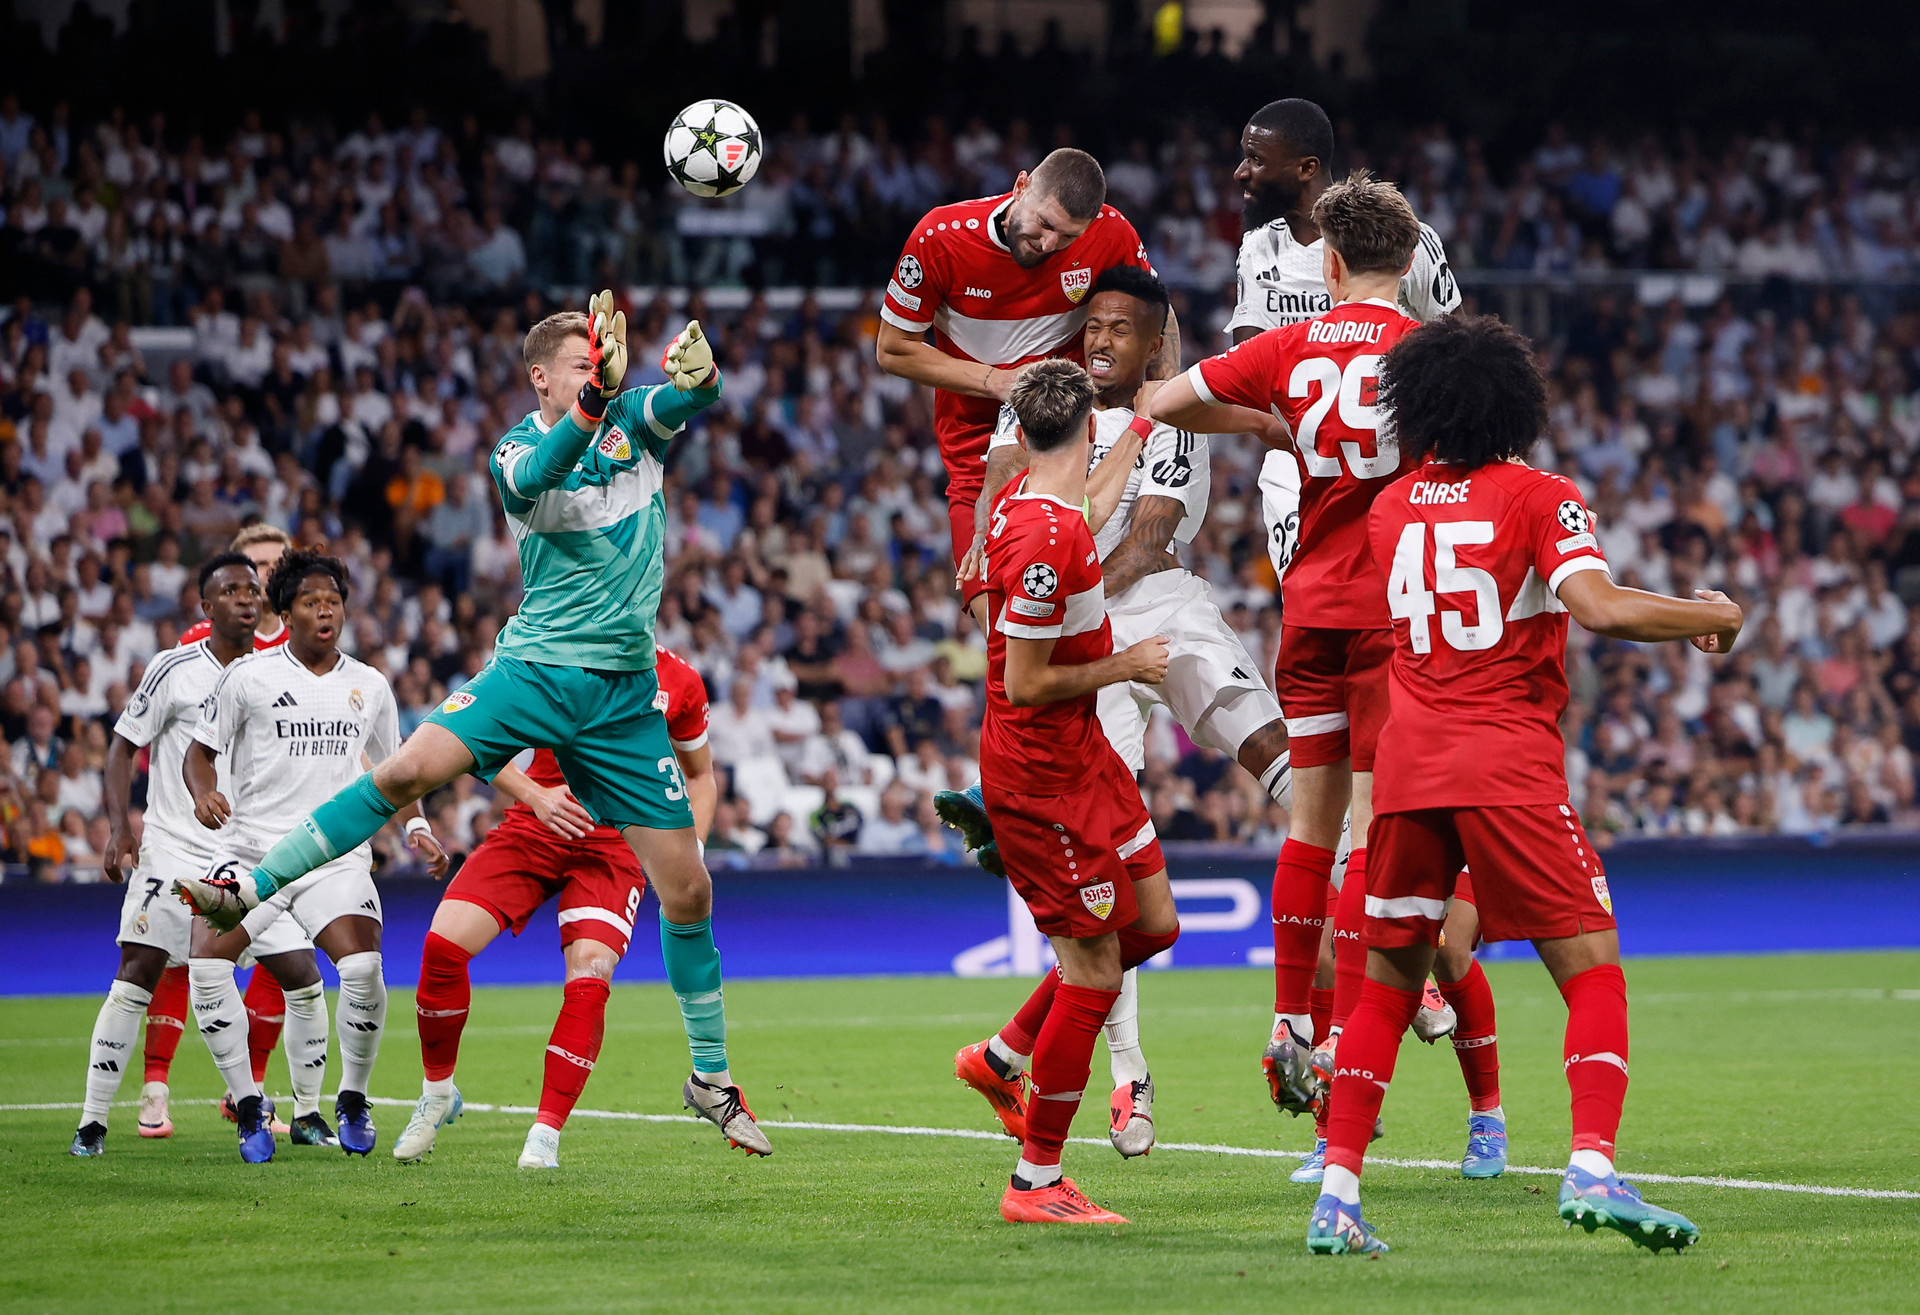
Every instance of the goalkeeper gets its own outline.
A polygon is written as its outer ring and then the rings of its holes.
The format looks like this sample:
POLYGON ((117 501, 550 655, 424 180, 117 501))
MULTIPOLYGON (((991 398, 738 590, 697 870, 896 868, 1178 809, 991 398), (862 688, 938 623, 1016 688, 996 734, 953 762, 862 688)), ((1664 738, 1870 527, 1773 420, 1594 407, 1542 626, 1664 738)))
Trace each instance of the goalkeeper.
MULTIPOLYGON (((525 593, 518 612, 500 632, 490 664, 437 708, 397 752, 321 807, 268 851, 252 874, 233 880, 211 875, 175 883, 179 894, 223 930, 278 890, 373 836, 397 810, 469 771, 489 780, 524 747, 550 748, 590 819, 621 829, 660 896, 664 967, 683 1014, 695 1071, 682 1092, 689 1107, 718 1125, 733 1144, 758 1155, 771 1152, 728 1072, 719 960, 710 927, 712 886, 698 847, 686 790, 657 698, 654 628, 663 582, 663 456, 687 420, 720 397, 720 374, 697 320, 671 341, 662 363, 670 384, 620 392, 627 359, 624 315, 614 311, 611 291, 592 297, 589 313, 559 312, 534 325, 524 341, 524 358, 540 407, 497 442, 489 466, 517 541, 525 593)), ((630 925, 635 908, 603 912, 630 925)))

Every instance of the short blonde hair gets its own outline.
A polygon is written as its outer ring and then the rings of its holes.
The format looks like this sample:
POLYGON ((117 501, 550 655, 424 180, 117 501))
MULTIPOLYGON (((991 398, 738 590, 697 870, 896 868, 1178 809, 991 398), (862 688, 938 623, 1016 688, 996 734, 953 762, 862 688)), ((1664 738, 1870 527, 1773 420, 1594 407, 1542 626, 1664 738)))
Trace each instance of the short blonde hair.
POLYGON ((1026 367, 1015 381, 1009 399, 1029 450, 1044 453, 1061 446, 1074 436, 1076 423, 1083 428, 1096 394, 1090 376, 1080 365, 1064 359, 1048 358, 1026 367))
POLYGON ((530 368, 537 365, 545 366, 553 360, 568 339, 574 336, 591 337, 590 323, 586 313, 579 311, 561 311, 546 317, 534 325, 526 335, 523 345, 524 363, 530 368))
POLYGON ((1343 182, 1332 184, 1313 205, 1312 216, 1327 242, 1355 273, 1402 273, 1407 269, 1420 239, 1420 222, 1400 190, 1391 183, 1374 179, 1366 170, 1356 170, 1343 182))
POLYGON ((284 529, 264 522, 257 522, 242 529, 235 535, 230 545, 230 550, 243 552, 247 547, 262 543, 276 543, 290 549, 294 540, 284 529))

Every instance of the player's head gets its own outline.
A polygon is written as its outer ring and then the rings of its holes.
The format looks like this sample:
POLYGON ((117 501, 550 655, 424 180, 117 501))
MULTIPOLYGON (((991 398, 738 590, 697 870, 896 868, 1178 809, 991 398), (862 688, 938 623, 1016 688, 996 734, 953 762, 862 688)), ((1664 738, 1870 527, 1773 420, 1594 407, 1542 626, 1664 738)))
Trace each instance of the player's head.
POLYGON ((1527 455, 1547 426, 1546 386, 1528 339, 1493 316, 1452 315, 1409 332, 1386 356, 1379 371, 1378 405, 1391 410, 1402 453, 1416 462, 1431 458, 1470 469, 1527 455))
POLYGON ((1017 417, 1024 442, 1031 454, 1042 455, 1058 451, 1077 442, 1090 442, 1095 388, 1087 372, 1072 361, 1056 358, 1039 361, 1025 368, 1012 387, 1009 401, 1017 417))
POLYGON ((1114 266, 1102 272, 1091 287, 1082 343, 1088 373, 1096 389, 1104 394, 1124 390, 1131 394, 1144 378, 1147 365, 1160 348, 1171 299, 1165 287, 1151 272, 1132 266, 1114 266))
POLYGON ((202 608, 213 630, 227 643, 244 651, 250 647, 264 597, 253 561, 238 551, 227 551, 208 558, 199 568, 198 583, 202 608))
POLYGON ((523 355, 532 385, 542 399, 563 399, 570 403, 591 375, 592 367, 589 352, 591 337, 588 315, 580 311, 561 311, 545 317, 528 331, 523 344, 523 355))
POLYGON ((1012 200, 1004 217, 1006 242, 1013 259, 1023 268, 1032 268, 1077 239, 1098 215, 1107 195, 1104 173, 1096 159, 1084 151, 1065 147, 1052 151, 1031 172, 1023 171, 1015 181, 1012 200))
POLYGON ((269 605, 284 618, 291 632, 291 640, 308 652, 330 651, 338 645, 350 588, 346 565, 339 559, 314 550, 294 550, 284 556, 266 584, 269 605))
POLYGON ((1394 184, 1374 179, 1366 170, 1357 170, 1343 181, 1329 186, 1315 202, 1311 213, 1324 238, 1323 273, 1330 291, 1353 276, 1384 275, 1398 280, 1410 267, 1420 236, 1420 224, 1410 205, 1394 184))
POLYGON ((1290 98, 1272 102, 1258 109, 1245 126, 1241 137, 1242 159, 1234 174, 1243 191, 1243 227, 1252 231, 1294 210, 1303 199, 1309 199, 1326 185, 1335 145, 1332 123, 1320 105, 1304 99, 1290 98))
POLYGON ((269 578, 281 559, 292 546, 291 536, 279 527, 262 522, 242 528, 229 545, 233 551, 245 555, 262 580, 269 578))

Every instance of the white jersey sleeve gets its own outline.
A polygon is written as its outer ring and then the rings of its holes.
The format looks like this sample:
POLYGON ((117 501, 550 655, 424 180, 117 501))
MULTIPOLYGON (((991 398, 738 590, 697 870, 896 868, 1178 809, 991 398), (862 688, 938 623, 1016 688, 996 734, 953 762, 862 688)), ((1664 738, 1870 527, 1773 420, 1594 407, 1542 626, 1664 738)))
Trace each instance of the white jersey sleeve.
MULTIPOLYGON (((149 665, 140 686, 115 723, 115 733, 136 747, 150 746, 147 804, 144 815, 147 830, 197 856, 206 854, 213 834, 198 824, 183 773, 184 758, 205 702, 223 671, 203 641, 159 654, 149 665)), ((223 776, 219 786, 224 791, 227 784, 223 776)))
POLYGON ((217 755, 227 756, 245 716, 243 686, 248 665, 256 661, 256 655, 248 654, 238 659, 224 670, 210 695, 204 700, 193 731, 194 739, 205 745, 217 755))
POLYGON ((397 713, 397 703, 390 685, 381 674, 369 667, 368 672, 377 683, 371 696, 365 751, 368 760, 376 765, 397 751, 400 741, 397 713))
POLYGON ((1412 318, 1425 323, 1449 314, 1461 305, 1462 295, 1449 266, 1442 243, 1432 228, 1423 223, 1411 267, 1401 281, 1399 296, 1400 307, 1412 318))
POLYGON ((1174 429, 1164 424, 1155 424, 1143 449, 1142 465, 1136 498, 1155 496, 1171 498, 1180 503, 1185 511, 1173 537, 1178 543, 1190 543, 1206 517, 1210 493, 1210 460, 1207 436, 1174 429))
POLYGON ((1230 340, 1236 330, 1243 328, 1263 329, 1269 325, 1259 311, 1259 295, 1254 285, 1255 274, 1262 264, 1265 229, 1257 229, 1243 234, 1236 261, 1236 301, 1234 311, 1226 326, 1226 332, 1230 340))

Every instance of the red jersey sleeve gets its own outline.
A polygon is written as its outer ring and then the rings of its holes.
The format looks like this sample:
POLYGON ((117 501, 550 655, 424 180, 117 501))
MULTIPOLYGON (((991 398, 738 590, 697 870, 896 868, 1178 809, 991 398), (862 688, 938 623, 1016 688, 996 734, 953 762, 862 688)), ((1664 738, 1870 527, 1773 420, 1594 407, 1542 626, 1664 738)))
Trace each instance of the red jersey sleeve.
POLYGON ((1267 330, 1230 348, 1227 352, 1201 361, 1190 369, 1187 376, 1201 400, 1211 405, 1237 405, 1267 412, 1282 385, 1279 376, 1283 361, 1287 328, 1276 328, 1267 330))
POLYGON ((890 278, 880 312, 882 319, 905 332, 920 333, 932 328, 935 312, 946 300, 949 263, 930 215, 922 218, 909 235, 890 278))
POLYGON ((1151 263, 1145 245, 1128 219, 1118 210, 1109 205, 1108 213, 1115 227, 1114 240, 1118 256, 1106 266, 1123 265, 1136 267, 1158 275, 1151 263))
POLYGON ((989 545, 988 553, 999 557, 993 577, 1005 588, 1005 603, 996 624, 1002 633, 1012 637, 1035 640, 1059 639, 1087 628, 1075 614, 1090 590, 1100 591, 1101 582, 1094 545, 1079 515, 1061 515, 1056 529, 1035 519, 1008 535, 1005 543, 989 545))
POLYGON ((1594 532, 1595 520, 1576 486, 1563 476, 1541 472, 1537 485, 1527 501, 1533 568, 1554 595, 1567 578, 1581 570, 1610 570, 1594 532))
POLYGON ((678 751, 691 751, 707 745, 709 728, 709 699, 703 679, 691 665, 669 650, 661 648, 657 650, 657 674, 661 693, 666 700, 664 711, 673 748, 678 751))

